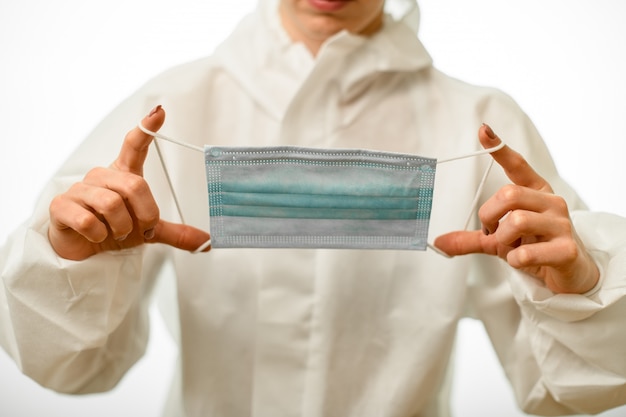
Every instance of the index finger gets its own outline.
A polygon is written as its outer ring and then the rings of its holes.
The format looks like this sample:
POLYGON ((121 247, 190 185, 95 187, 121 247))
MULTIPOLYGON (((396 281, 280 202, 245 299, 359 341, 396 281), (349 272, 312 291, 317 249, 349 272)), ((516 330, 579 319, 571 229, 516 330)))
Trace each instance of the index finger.
MULTIPOLYGON (((154 138, 137 127, 136 126, 133 130, 129 131, 124 140, 118 157, 112 165, 121 171, 130 172, 139 175, 143 175, 143 166, 147 156, 150 144, 154 138)), ((142 125, 151 131, 157 131, 162 125, 165 119, 165 113, 160 105, 152 110, 142 121, 142 125)))
MULTIPOLYGON (((502 149, 492 152, 491 155, 494 159, 503 169, 508 178, 515 184, 537 190, 553 191, 547 181, 536 172, 529 164, 522 155, 505 145, 502 149)), ((483 124, 479 130, 479 138, 482 145, 486 148, 498 146, 501 142, 500 138, 495 134, 489 125, 483 124)))

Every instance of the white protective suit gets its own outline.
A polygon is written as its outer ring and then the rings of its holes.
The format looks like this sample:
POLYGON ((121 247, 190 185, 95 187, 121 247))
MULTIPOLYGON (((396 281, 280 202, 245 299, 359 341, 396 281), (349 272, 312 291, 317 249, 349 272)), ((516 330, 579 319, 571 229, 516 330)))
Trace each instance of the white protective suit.
MULTIPOLYGON (((301 44, 292 44, 280 26, 274 1, 264 1, 210 57, 172 69, 153 79, 111 113, 69 159, 46 188, 31 219, 13 233, 0 253, 0 341, 24 373, 45 386, 68 394, 110 390, 145 351, 148 335, 148 307, 159 270, 169 262, 175 271, 176 316, 167 319, 180 346, 180 367, 165 414, 173 416, 327 416, 448 416, 447 378, 458 320, 469 314, 483 321, 521 407, 528 412, 548 415, 595 412, 626 403, 626 220, 612 215, 586 212, 578 198, 558 176, 545 146, 528 118, 509 97, 493 89, 471 86, 438 72, 409 23, 416 11, 403 20, 387 16, 383 30, 368 40, 342 32, 327 42, 315 59, 301 44), (585 295, 554 295, 538 281, 515 270, 497 258, 475 255, 447 259, 431 251, 220 249, 197 255, 159 245, 97 255, 79 263, 58 258, 47 241, 48 203, 95 166, 107 166, 117 157, 124 135, 157 103, 168 111, 162 133, 198 145, 296 145, 316 147, 365 148, 445 158, 478 150, 477 130, 486 121, 514 149, 522 153, 569 203, 576 228, 601 269, 602 280, 595 290, 585 295)), ((438 166, 429 239, 462 228, 489 155, 438 166)), ((203 155, 162 141, 165 158, 188 224, 209 228, 203 155)), ((179 220, 159 162, 152 151, 144 170, 166 220, 179 220)), ((483 195, 484 200, 508 181, 495 165, 483 195)))

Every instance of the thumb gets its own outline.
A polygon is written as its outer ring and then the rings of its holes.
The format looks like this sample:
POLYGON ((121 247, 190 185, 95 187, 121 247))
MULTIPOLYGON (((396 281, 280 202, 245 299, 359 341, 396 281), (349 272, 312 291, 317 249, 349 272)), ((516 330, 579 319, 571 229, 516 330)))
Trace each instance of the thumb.
MULTIPOLYGON (((173 223, 164 220, 160 220, 154 229, 154 233, 152 238, 146 239, 146 243, 162 243, 180 249, 193 252, 210 239, 210 235, 206 232, 188 225, 173 223)), ((211 249, 209 245, 203 252, 207 252, 211 249)))
POLYGON ((464 255, 474 253, 478 253, 494 255, 497 254, 497 241, 491 236, 487 236, 481 231, 456 231, 444 234, 436 238, 433 245, 450 256, 464 255))

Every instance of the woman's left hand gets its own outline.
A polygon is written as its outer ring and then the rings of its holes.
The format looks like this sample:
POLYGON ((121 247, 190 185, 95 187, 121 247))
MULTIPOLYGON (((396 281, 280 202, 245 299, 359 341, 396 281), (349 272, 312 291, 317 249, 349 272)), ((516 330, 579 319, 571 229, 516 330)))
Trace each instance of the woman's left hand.
MULTIPOLYGON (((478 213, 483 226, 483 231, 458 231, 445 234, 435 239, 435 246, 451 256, 479 253, 497 256, 507 261, 509 265, 542 280, 549 289, 556 293, 584 293, 592 289, 598 282, 599 270, 574 229, 565 200, 555 194, 547 181, 537 174, 522 156, 506 146, 492 154, 493 159, 501 166, 512 183, 503 187, 484 203, 478 213)), ((502 143, 489 126, 483 125, 479 131, 479 139, 485 148, 494 147, 502 143)))

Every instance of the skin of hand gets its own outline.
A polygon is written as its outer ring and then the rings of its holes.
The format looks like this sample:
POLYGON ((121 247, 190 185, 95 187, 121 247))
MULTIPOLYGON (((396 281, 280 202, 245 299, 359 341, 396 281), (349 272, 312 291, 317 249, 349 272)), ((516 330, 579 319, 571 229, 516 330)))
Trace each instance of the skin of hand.
MULTIPOLYGON (((153 138, 136 127, 126 135, 117 159, 108 168, 98 167, 88 172, 81 182, 74 184, 66 192, 55 197, 49 206, 50 220, 48 235, 50 243, 59 256, 72 260, 82 260, 101 252, 127 249, 147 243, 163 243, 183 250, 194 251, 210 238, 208 233, 186 225, 171 223, 160 219, 160 212, 149 186, 143 177, 143 165, 153 138)), ((166 112, 158 105, 142 122, 149 131, 157 131, 164 123, 166 112)))
MULTIPOLYGON (((575 293, 582 294, 592 289, 599 281, 599 270, 578 236, 570 219, 568 207, 564 199, 554 194, 550 185, 538 175, 522 156, 509 147, 505 146, 491 155, 502 168, 512 183, 503 187, 483 204, 478 214, 483 226, 483 231, 456 231, 439 236, 434 243, 436 247, 451 256, 479 253, 497 256, 505 260, 511 267, 521 270, 542 281, 553 293, 575 293)), ((483 125, 479 130, 479 139, 484 148, 497 146, 502 142, 488 125, 483 125)))

